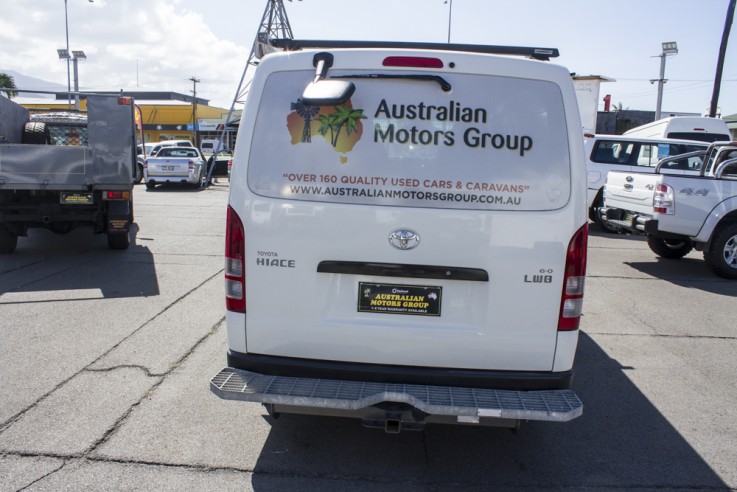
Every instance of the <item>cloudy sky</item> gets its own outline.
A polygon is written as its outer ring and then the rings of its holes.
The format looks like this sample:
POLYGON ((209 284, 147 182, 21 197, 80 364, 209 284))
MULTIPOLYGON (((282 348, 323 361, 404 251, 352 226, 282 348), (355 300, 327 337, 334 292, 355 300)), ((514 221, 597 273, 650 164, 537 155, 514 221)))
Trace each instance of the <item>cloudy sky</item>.
MULTIPOLYGON (((649 80, 659 78, 661 42, 677 41, 679 54, 667 58, 663 111, 705 112, 710 104, 718 52, 729 0, 307 0, 283 1, 296 39, 355 39, 439 42, 451 41, 461 43, 557 47, 562 55, 554 61, 581 75, 602 75, 618 81, 602 85, 602 95, 611 93, 613 103, 631 109, 655 110, 657 88, 649 80)), ((199 78, 198 95, 221 107, 230 107, 267 2, 263 0, 67 0, 70 49, 84 51, 89 59, 79 65, 80 90, 166 90, 189 94, 192 89, 191 77, 199 78)), ((0 68, 67 86, 66 64, 58 59, 56 49, 66 47, 64 0, 5 1, 0 18, 0 68)), ((724 115, 737 113, 737 32, 733 32, 724 70, 720 107, 724 115)))

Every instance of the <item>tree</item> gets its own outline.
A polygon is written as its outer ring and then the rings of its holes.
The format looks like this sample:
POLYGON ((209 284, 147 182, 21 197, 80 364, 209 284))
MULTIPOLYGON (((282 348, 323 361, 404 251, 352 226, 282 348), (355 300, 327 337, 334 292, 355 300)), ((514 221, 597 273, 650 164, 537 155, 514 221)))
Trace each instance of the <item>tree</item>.
POLYGON ((17 96, 17 91, 15 91, 16 87, 13 77, 5 73, 0 72, 0 93, 5 91, 6 97, 11 98, 17 96))

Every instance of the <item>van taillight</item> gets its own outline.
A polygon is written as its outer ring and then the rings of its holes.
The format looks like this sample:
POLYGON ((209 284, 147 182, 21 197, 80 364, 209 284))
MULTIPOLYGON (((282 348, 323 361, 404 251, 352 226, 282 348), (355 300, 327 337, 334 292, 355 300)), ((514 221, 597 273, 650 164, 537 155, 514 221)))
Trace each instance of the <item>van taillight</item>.
POLYGON ((234 210, 229 206, 227 212, 226 235, 225 262, 225 279, 226 309, 230 311, 244 313, 246 312, 245 293, 245 271, 244 267, 245 253, 245 239, 244 228, 241 220, 234 210))
POLYGON ((398 56, 388 56, 383 61, 383 66, 398 67, 429 68, 443 68, 444 65, 441 59, 436 58, 424 57, 398 56))
POLYGON ((567 251, 562 295, 558 327, 558 331, 569 331, 578 329, 582 310, 586 268, 587 252, 588 225, 586 224, 579 229, 570 241, 567 251))

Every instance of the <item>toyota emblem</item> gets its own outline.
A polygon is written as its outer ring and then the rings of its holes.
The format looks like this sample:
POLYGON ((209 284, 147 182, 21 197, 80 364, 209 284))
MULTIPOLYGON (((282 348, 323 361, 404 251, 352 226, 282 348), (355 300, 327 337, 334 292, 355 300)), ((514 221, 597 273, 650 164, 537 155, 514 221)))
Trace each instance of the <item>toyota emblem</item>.
POLYGON ((418 246, 420 239, 419 235, 414 231, 407 229, 399 229, 392 232, 391 233, 388 238, 390 244, 398 249, 405 250, 412 249, 418 246))

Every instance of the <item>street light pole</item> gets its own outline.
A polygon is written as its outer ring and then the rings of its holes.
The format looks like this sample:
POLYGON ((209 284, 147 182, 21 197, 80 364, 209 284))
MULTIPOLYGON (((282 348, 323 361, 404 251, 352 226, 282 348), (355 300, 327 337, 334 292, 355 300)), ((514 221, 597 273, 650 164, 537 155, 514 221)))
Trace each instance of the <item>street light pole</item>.
POLYGON ((678 53, 677 42, 664 42, 662 45, 662 53, 658 56, 661 58, 660 73, 659 79, 657 80, 658 84, 657 101, 655 117, 656 122, 661 118, 661 112, 663 93, 663 86, 666 81, 665 77, 665 70, 666 56, 672 54, 674 55, 678 53))
POLYGON ((68 15, 68 8, 67 6, 68 0, 64 0, 65 16, 65 23, 66 45, 66 51, 67 55, 66 59, 67 69, 68 95, 68 108, 72 109, 71 108, 71 82, 70 63, 70 59, 68 55, 70 53, 69 40, 68 15))
POLYGON ((452 0, 448 0, 444 3, 449 4, 448 25, 448 37, 447 41, 449 45, 450 44, 451 32, 452 12, 452 0))
POLYGON ((78 60, 86 60, 86 54, 82 51, 72 51, 72 57, 74 77, 75 106, 75 110, 79 111, 80 107, 79 102, 79 89, 78 66, 78 60))

